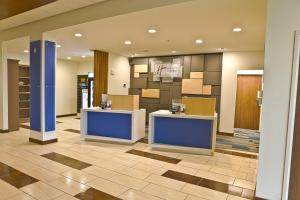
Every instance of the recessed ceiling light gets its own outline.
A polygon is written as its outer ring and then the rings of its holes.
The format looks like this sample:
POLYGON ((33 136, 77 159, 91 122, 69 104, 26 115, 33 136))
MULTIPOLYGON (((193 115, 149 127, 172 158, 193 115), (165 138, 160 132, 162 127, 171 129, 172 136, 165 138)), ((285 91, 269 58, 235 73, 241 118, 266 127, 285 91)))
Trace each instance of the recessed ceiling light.
POLYGON ((80 57, 85 58, 87 57, 84 55, 80 57))
POLYGON ((234 29, 233 27, 233 32, 241 32, 242 30, 242 28, 240 27, 235 27, 234 29))
POLYGON ((147 31, 152 34, 153 34, 157 32, 157 30, 152 28, 147 31))
POLYGON ((56 47, 59 48, 62 46, 58 44, 57 43, 56 47))
POLYGON ((71 57, 67 57, 68 60, 71 60, 71 57))
POLYGON ((194 42, 197 44, 202 44, 203 42, 203 40, 199 39, 198 39, 194 42))
POLYGON ((80 33, 75 33, 74 36, 77 37, 81 37, 84 36, 80 33))
POLYGON ((131 45, 133 43, 131 41, 127 40, 123 43, 126 45, 131 45))
POLYGON ((172 51, 172 53, 176 53, 178 51, 172 51))
POLYGON ((29 50, 25 50, 22 52, 26 53, 29 53, 29 50))

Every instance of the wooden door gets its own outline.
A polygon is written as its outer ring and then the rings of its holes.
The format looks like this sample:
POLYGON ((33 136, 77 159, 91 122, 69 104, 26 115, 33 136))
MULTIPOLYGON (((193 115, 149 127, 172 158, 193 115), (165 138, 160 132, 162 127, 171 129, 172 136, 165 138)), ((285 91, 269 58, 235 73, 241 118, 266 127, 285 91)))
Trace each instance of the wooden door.
POLYGON ((293 133, 292 157, 291 160, 290 176, 289 185, 289 190, 288 199, 291 200, 298 200, 300 196, 300 144, 300 94, 300 72, 298 75, 297 92, 297 94, 295 112, 294 126, 293 133))
POLYGON ((19 74, 19 61, 17 60, 13 60, 9 59, 7 60, 8 86, 8 125, 9 131, 15 131, 19 129, 19 74))
POLYGON ((257 130, 259 129, 260 115, 260 108, 257 103, 257 93, 260 89, 261 91, 262 81, 262 76, 260 75, 238 75, 237 80, 236 102, 235 113, 235 122, 234 127, 237 128, 242 128, 246 129, 257 130))

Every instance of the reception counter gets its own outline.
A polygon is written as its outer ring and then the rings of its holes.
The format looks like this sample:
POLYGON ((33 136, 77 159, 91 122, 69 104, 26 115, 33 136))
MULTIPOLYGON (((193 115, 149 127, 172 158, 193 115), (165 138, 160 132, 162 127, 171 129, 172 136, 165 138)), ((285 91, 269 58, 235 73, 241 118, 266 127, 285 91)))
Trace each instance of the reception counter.
POLYGON ((146 111, 143 109, 131 111, 123 110, 105 110, 98 108, 92 108, 82 109, 81 114, 81 139, 91 139, 96 140, 118 142, 129 143, 133 143, 144 137, 145 137, 145 123, 146 111))
POLYGON ((150 147, 155 148, 174 151, 182 152, 199 154, 212 155, 214 151, 215 147, 216 139, 217 119, 217 115, 216 113, 212 116, 188 115, 184 114, 172 114, 166 110, 160 110, 150 114, 149 119, 149 143, 150 147))

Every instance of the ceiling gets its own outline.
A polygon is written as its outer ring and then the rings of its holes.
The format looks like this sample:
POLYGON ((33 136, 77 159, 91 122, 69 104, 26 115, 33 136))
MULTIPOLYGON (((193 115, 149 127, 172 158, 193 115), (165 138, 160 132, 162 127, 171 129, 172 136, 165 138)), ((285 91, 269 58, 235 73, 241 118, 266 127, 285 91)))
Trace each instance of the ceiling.
POLYGON ((41 0, 37 1, 35 0, 31 0, 23 1, 21 4, 19 0, 3 0, 1 1, 0 2, 0 20, 11 17, 12 16, 28 11, 39 7, 56 1, 58 0, 41 0))
MULTIPOLYGON (((171 55, 173 50, 177 52, 173 54, 206 53, 224 51, 259 51, 264 50, 266 19, 266 0, 194 0, 189 2, 132 13, 90 22, 74 26, 47 32, 46 36, 57 41, 62 47, 58 49, 58 58, 65 59, 70 56, 74 60, 83 60, 82 55, 89 57, 93 55, 90 49, 95 49, 102 50, 126 56, 134 55, 139 57, 143 56, 166 55, 171 55), (233 27, 240 27, 244 30, 240 32, 232 32, 233 27), (148 28, 155 28, 158 32, 154 34, 148 33, 148 28), (83 37, 79 38, 73 37, 76 32, 82 33, 83 37), (200 45, 195 43, 196 38, 205 41, 200 45), (124 45, 125 40, 131 40, 133 45, 124 45), (226 48, 222 51, 218 48, 226 48)), ((9 47, 15 51, 23 52, 22 42, 19 41, 9 47)))
POLYGON ((20 2, 22 0, 0 0, 0 31, 35 21, 55 15, 76 9, 100 2, 104 1, 106 0, 37 0, 28 0, 20 2))

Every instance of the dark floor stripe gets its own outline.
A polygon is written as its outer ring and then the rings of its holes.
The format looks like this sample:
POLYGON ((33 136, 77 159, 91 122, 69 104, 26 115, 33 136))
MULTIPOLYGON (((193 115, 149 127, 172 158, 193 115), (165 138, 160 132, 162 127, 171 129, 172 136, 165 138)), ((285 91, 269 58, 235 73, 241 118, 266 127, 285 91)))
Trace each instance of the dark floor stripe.
POLYGON ((232 151, 223 149, 215 149, 215 152, 226 154, 237 156, 248 158, 254 159, 258 159, 258 156, 257 155, 245 153, 232 151))
POLYGON ((56 121, 57 124, 63 123, 64 122, 56 121))
POLYGON ((218 135, 229 136, 234 137, 234 134, 232 133, 218 132, 217 133, 218 135))
POLYGON ((30 126, 22 124, 21 123, 20 127, 25 129, 29 129, 30 131, 30 126))
POLYGON ((66 131, 74 133, 80 134, 80 130, 72 129, 67 129, 63 130, 66 131))
POLYGON ((76 195, 75 198, 82 200, 113 200, 121 200, 121 199, 111 195, 95 189, 93 188, 89 188, 89 189, 76 195))
POLYGON ((169 163, 177 164, 178 163, 181 161, 180 159, 164 156, 157 154, 155 154, 151 153, 138 150, 135 150, 133 149, 126 152, 127 153, 128 153, 136 155, 145 157, 161 161, 169 163))
POLYGON ((18 189, 31 184, 40 181, 20 171, 9 166, 5 164, 0 162, 0 179, 12 185, 18 189))
POLYGON ((88 167, 92 166, 91 164, 77 160, 67 156, 53 152, 51 153, 50 153, 42 155, 41 156, 49 159, 53 161, 55 161, 62 164, 76 169, 81 170, 88 167))
POLYGON ((215 181, 204 178, 191 175, 171 170, 169 170, 163 174, 162 175, 162 176, 176 180, 207 188, 221 192, 240 197, 251 199, 253 199, 254 193, 254 191, 252 190, 247 189, 228 184, 215 181))
POLYGON ((80 120, 80 117, 79 117, 74 118, 80 120))

